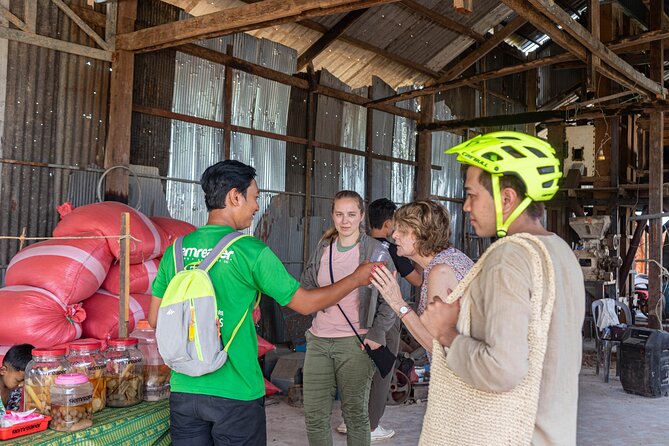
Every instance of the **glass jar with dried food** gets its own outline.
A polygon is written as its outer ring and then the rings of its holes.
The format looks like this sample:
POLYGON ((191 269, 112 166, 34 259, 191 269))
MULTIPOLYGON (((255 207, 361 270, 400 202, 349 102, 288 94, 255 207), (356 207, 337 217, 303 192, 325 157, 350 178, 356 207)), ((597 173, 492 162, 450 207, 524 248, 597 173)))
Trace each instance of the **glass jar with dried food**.
POLYGON ((138 348, 138 340, 134 338, 120 338, 108 341, 108 348, 104 355, 106 362, 106 406, 111 407, 124 407, 137 404, 143 400, 143 370, 144 362, 143 357, 138 348))
POLYGON ((27 365, 25 370, 23 410, 35 409, 36 411, 45 415, 51 415, 51 409, 50 388, 57 376, 70 372, 70 364, 66 359, 66 348, 36 348, 32 350, 33 359, 27 365))
POLYGON ((74 342, 69 345, 70 352, 67 358, 71 365, 71 372, 85 374, 93 387, 92 405, 94 413, 98 412, 104 408, 106 404, 106 382, 105 378, 106 362, 100 351, 100 342, 96 341, 88 342, 74 342))
POLYGON ((144 401, 157 401, 169 398, 170 394, 170 385, 171 369, 164 362, 158 351, 155 334, 155 330, 150 326, 147 320, 139 320, 131 336, 137 338, 139 342, 139 348, 144 358, 144 401))
POLYGON ((92 426, 93 422, 92 413, 93 387, 86 375, 78 373, 58 375, 51 387, 52 419, 50 422, 50 428, 55 430, 69 432, 77 431, 92 426))

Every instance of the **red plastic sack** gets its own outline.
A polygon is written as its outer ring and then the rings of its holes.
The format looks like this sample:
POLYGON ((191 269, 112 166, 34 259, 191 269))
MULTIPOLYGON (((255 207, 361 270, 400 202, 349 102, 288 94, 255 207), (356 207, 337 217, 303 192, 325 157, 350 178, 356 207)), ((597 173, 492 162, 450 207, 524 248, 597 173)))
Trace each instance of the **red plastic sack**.
POLYGON ((12 259, 6 272, 5 281, 6 286, 21 285, 37 287, 51 292, 66 304, 79 302, 91 296, 100 287, 106 276, 113 259, 106 239, 73 239, 69 240, 48 240, 33 244, 19 251, 12 259))
POLYGON ((258 358, 262 357, 263 356, 269 351, 275 349, 275 345, 266 340, 260 336, 258 334, 257 338, 258 344, 258 358))
POLYGON ((0 344, 9 345, 28 343, 38 347, 47 347, 58 344, 72 341, 81 337, 82 333, 81 321, 86 318, 86 314, 81 305, 77 304, 69 305, 64 304, 58 297, 46 290, 28 286, 11 286, 0 289, 0 309, 2 316, 0 327, 0 344))
POLYGON ((269 396, 280 392, 281 390, 276 386, 266 379, 264 379, 265 387, 265 396, 269 396))
MULTIPOLYGON (((132 294, 152 294, 152 284, 155 277, 160 263, 160 259, 154 259, 138 264, 130 265, 129 272, 129 292, 132 294)), ((120 294, 120 264, 116 263, 109 270, 108 274, 101 287, 113 294, 120 294)))
MULTIPOLYGON (((87 313, 87 317, 83 324, 83 336, 88 337, 105 340, 118 338, 119 304, 119 296, 108 292, 104 290, 98 290, 98 292, 84 302, 83 306, 87 313)), ((147 317, 152 295, 135 294, 130 296, 129 305, 129 324, 128 333, 132 332, 136 322, 147 317)))
MULTIPOLYGON (((99 233, 106 236, 120 236, 121 216, 124 212, 130 213, 130 234, 139 241, 130 240, 130 263, 135 264, 160 256, 163 239, 167 238, 165 232, 142 213, 122 203, 109 201, 82 206, 75 209, 68 213, 61 213, 62 218, 54 230, 53 235, 58 237, 76 235, 87 233, 99 233)), ((112 253, 115 258, 120 258, 120 246, 119 239, 111 238, 106 240, 112 253)))
POLYGON ((152 222, 163 230, 167 234, 167 238, 163 239, 163 244, 161 248, 161 254, 172 244, 173 244, 176 238, 187 234, 196 230, 198 228, 187 222, 181 220, 165 217, 154 216, 150 218, 152 222))

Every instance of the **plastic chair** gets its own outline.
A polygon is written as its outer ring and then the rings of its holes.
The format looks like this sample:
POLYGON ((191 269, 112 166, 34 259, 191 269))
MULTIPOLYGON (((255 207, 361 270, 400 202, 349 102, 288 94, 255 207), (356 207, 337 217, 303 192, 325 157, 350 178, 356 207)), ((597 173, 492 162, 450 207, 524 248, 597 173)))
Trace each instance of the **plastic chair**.
MULTIPOLYGON (((613 346, 615 346, 618 353, 621 339, 610 335, 603 338, 599 328, 599 322, 603 312, 605 299, 600 299, 592 302, 592 314, 595 322, 596 348, 597 353, 596 368, 596 374, 599 374, 599 367, 603 358, 604 368, 603 372, 604 378, 604 382, 609 382, 609 376, 611 356, 613 346)), ((618 300, 614 300, 617 314, 619 309, 624 313, 626 324, 631 325, 632 318, 630 310, 628 306, 618 300)), ((616 367, 616 376, 620 376, 620 355, 618 355, 616 367)))

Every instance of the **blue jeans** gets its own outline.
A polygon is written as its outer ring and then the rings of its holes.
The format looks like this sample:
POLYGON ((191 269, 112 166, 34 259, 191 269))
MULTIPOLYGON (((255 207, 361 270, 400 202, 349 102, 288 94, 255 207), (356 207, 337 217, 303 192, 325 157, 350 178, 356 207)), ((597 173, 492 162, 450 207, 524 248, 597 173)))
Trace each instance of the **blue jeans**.
POLYGON ((243 401, 205 395, 181 393, 172 393, 170 397, 170 416, 172 444, 176 446, 207 446, 211 445, 232 446, 266 446, 266 421, 264 405, 264 398, 250 401, 243 401))

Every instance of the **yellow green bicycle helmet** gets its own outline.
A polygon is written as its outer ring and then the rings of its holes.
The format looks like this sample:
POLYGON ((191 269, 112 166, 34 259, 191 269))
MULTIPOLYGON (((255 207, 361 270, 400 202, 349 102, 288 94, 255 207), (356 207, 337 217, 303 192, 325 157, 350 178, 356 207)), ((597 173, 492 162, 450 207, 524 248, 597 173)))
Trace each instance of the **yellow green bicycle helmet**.
POLYGON ((559 161, 555 156, 555 151, 549 143, 536 137, 514 131, 500 131, 477 136, 444 152, 450 154, 456 154, 459 162, 477 167, 491 174, 494 203, 495 202, 497 235, 501 237, 505 236, 511 223, 527 208, 532 201, 548 201, 555 195, 558 189, 558 179, 562 176, 559 165, 559 161), (512 175, 520 179, 526 187, 526 196, 520 204, 504 222, 502 213, 499 182, 499 178, 504 175, 512 175))

